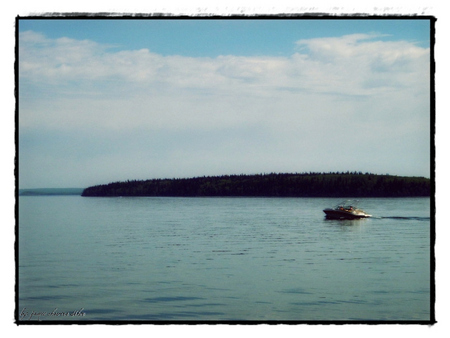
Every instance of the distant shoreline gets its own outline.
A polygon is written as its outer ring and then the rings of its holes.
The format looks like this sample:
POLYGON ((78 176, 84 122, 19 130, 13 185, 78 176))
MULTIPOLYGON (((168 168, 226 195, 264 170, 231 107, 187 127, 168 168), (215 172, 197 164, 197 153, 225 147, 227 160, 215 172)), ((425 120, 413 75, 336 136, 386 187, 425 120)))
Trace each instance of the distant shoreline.
POLYGON ((74 195, 80 195, 84 192, 84 188, 36 188, 34 189, 19 189, 19 193, 18 191, 19 196, 53 196, 74 195))
POLYGON ((429 178, 386 175, 356 172, 347 172, 345 173, 279 173, 248 175, 231 175, 185 178, 138 180, 119 182, 93 186, 84 189, 81 195, 85 197, 134 197, 138 196, 181 197, 431 197, 431 182, 429 178))

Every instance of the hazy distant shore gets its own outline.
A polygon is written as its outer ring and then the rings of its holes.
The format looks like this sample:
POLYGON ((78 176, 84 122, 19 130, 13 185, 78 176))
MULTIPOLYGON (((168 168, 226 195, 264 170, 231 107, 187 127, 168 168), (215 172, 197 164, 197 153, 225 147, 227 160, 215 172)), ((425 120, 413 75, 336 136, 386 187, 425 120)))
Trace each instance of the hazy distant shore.
POLYGON ((84 189, 82 188, 39 188, 35 189, 19 189, 19 196, 34 196, 55 195, 81 195, 84 189))
POLYGON ((248 197, 409 197, 430 196, 431 192, 430 179, 422 177, 411 177, 387 175, 381 175, 357 172, 348 173, 307 173, 283 174, 231 175, 175 179, 164 179, 136 180, 98 185, 87 188, 82 192, 82 196, 89 197, 126 196, 161 196, 184 197, 218 197, 225 196, 248 197))

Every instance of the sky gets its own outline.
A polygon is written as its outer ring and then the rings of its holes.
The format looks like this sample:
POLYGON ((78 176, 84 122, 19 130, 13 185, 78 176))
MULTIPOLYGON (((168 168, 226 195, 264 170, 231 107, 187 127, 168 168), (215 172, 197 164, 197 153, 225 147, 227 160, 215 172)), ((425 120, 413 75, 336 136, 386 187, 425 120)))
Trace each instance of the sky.
POLYGON ((96 20, 33 20, 19 19, 18 32, 18 75, 19 93, 18 130, 19 188, 64 187, 84 187, 124 180, 281 172, 304 172, 357 171, 383 174, 430 177, 430 22, 426 19, 364 20, 256 20, 116 20, 112 19, 96 20))

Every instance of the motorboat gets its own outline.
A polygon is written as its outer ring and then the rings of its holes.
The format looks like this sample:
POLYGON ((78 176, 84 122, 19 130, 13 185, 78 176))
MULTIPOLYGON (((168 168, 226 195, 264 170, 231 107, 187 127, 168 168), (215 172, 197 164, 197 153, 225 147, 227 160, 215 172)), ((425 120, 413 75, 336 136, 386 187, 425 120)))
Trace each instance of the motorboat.
POLYGON ((328 219, 358 219, 372 217, 363 210, 356 207, 356 202, 347 201, 337 205, 333 208, 327 208, 323 210, 326 215, 325 217, 328 219))

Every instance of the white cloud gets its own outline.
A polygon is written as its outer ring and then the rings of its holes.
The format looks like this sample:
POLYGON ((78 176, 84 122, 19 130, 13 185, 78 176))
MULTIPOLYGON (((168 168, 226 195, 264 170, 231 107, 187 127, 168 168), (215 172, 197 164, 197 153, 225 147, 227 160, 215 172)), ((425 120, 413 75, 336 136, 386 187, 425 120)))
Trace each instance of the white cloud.
POLYGON ((404 81, 410 75, 422 75, 428 71, 426 63, 429 57, 429 50, 404 41, 394 42, 385 42, 375 39, 379 36, 373 35, 356 34, 337 38, 325 38, 305 40, 299 40, 296 44, 307 48, 300 54, 294 54, 290 57, 258 57, 220 56, 216 58, 196 58, 177 56, 162 56, 151 52, 147 49, 115 52, 104 46, 88 41, 79 41, 66 38, 51 40, 32 32, 25 32, 20 34, 20 78, 32 79, 41 83, 59 81, 122 81, 127 85, 139 85, 145 88, 157 88, 175 91, 181 89, 226 90, 234 93, 243 92, 264 95, 280 87, 287 87, 293 90, 307 89, 311 92, 338 92, 350 95, 371 94, 367 87, 362 86, 364 81, 368 81, 375 75, 379 76, 386 75, 384 79, 387 87, 391 87, 393 83, 406 85, 404 81))

